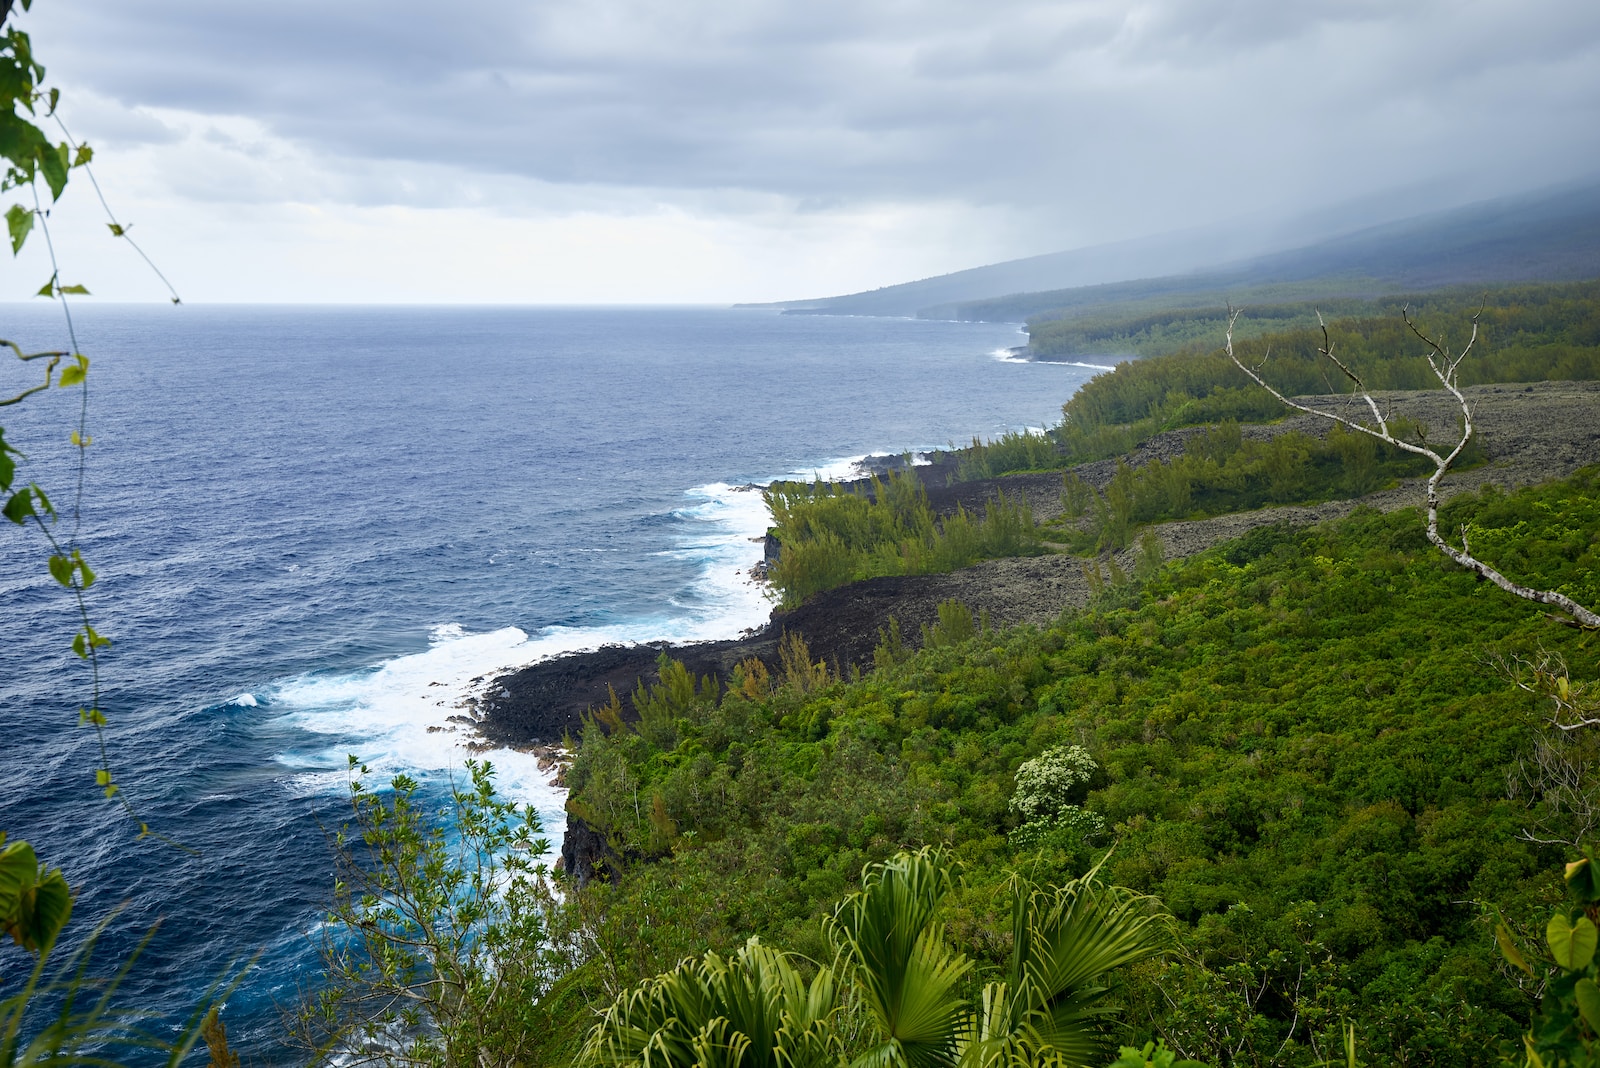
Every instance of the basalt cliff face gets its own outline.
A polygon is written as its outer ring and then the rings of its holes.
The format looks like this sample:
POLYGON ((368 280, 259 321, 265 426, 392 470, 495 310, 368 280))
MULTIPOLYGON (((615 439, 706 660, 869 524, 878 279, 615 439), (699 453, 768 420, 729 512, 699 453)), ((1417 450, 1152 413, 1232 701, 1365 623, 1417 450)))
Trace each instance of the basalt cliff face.
MULTIPOLYGON (((520 747, 553 743, 580 732, 585 711, 608 702, 612 687, 622 699, 625 717, 633 714, 628 698, 639 681, 651 679, 663 651, 697 674, 728 678, 736 664, 752 656, 779 670, 778 645, 786 632, 803 636, 813 657, 841 673, 872 666, 873 651, 893 616, 908 640, 937 621, 937 605, 954 598, 999 626, 1022 623, 1046 625, 1066 610, 1085 607, 1092 592, 1084 561, 1064 554, 987 561, 949 574, 877 578, 822 592, 793 610, 775 611, 767 627, 746 637, 718 642, 607 647, 553 658, 499 678, 479 705, 477 727, 490 743, 520 747)), ((1600 460, 1600 383, 1547 382, 1524 386, 1479 386, 1466 390, 1490 463, 1448 477, 1447 493, 1472 492, 1491 482, 1507 488, 1562 476, 1600 460)), ((1423 503, 1422 480, 1360 498, 1304 507, 1276 507, 1200 520, 1161 524, 1154 528, 1167 558, 1187 556, 1274 522, 1312 523, 1341 516, 1363 506, 1388 511, 1423 503)), ((977 513, 1002 490, 1012 499, 1025 498, 1040 521, 1060 514, 1061 472, 1031 474, 952 484, 954 461, 942 456, 934 465, 918 468, 934 508, 946 515, 960 506, 977 513)), ((616 860, 602 837, 570 813, 563 865, 581 880, 607 876, 616 860)), ((1452 426, 1457 413, 1450 398, 1438 391, 1379 397, 1433 426, 1452 426)), ((1154 436, 1122 460, 1132 467, 1182 454, 1186 439, 1203 428, 1189 428, 1154 436)), ((1302 415, 1276 424, 1241 428, 1247 436, 1271 436, 1291 430, 1325 434, 1327 423, 1302 415)), ((1115 473, 1116 459, 1076 467, 1084 481, 1102 488, 1115 473)), ((1125 572, 1134 568, 1132 549, 1116 559, 1125 572)))

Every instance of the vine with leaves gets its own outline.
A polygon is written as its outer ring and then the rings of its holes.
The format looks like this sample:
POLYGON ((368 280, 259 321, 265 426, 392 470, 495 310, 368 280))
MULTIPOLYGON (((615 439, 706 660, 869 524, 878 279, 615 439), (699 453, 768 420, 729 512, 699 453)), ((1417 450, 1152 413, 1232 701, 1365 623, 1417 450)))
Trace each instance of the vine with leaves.
MULTIPOLYGON (((91 170, 93 147, 72 137, 58 113, 60 89, 44 87, 45 69, 36 59, 29 35, 13 25, 13 0, 0 0, 0 137, 0 157, 5 163, 0 192, 22 192, 26 200, 12 204, 3 215, 14 257, 37 228, 46 245, 52 274, 35 295, 56 299, 61 305, 69 348, 28 353, 14 341, 0 339, 23 366, 42 366, 43 374, 0 397, 0 407, 10 407, 52 387, 79 390, 78 418, 69 438, 77 453, 69 526, 63 532, 61 512, 44 488, 34 481, 18 482, 18 460, 26 458, 0 427, 0 512, 14 524, 36 528, 48 544, 48 574, 72 596, 79 624, 70 644, 74 655, 87 663, 90 675, 90 701, 79 710, 79 722, 94 729, 99 750, 95 778, 105 797, 118 799, 128 813, 138 819, 113 776, 106 736, 107 718, 102 706, 101 655, 111 640, 93 624, 86 595, 97 576, 79 547, 87 452, 93 440, 88 432, 88 393, 90 362, 78 342, 70 298, 89 295, 85 285, 63 281, 49 224, 50 210, 63 194, 74 171, 81 171, 94 189, 113 237, 126 241, 166 286, 174 304, 180 301, 171 284, 129 234, 130 227, 116 218, 91 170), (54 123, 62 139, 53 142, 39 123, 54 123)), ((141 835, 150 833, 146 823, 138 821, 141 835)), ((33 0, 20 0, 23 11, 31 8, 33 0)))

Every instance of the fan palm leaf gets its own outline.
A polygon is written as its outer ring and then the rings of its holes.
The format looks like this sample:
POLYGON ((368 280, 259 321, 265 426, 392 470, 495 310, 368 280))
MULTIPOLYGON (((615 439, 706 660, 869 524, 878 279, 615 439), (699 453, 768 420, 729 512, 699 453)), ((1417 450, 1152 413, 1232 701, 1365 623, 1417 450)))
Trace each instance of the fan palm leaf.
POLYGON ((619 997, 591 1032, 578 1062, 585 1065, 638 1065, 642 1068, 821 1068, 838 1064, 837 1039, 832 1023, 837 1001, 831 969, 823 968, 808 984, 784 954, 752 941, 728 959, 714 953, 693 959, 619 997))
POLYGON ((958 989, 972 966, 970 960, 946 946, 943 927, 935 919, 940 904, 952 888, 954 879, 950 866, 939 852, 925 850, 901 855, 865 871, 862 889, 844 900, 828 924, 829 937, 848 966, 860 1000, 875 1025, 879 1042, 854 1062, 860 1068, 903 1065, 907 1068, 933 1068, 957 1062, 958 1038, 967 1021, 966 1002, 958 989))
POLYGON ((1006 982, 988 985, 982 1010, 975 1022, 970 1048, 980 1063, 1038 1063, 1049 1058, 1074 1066, 1100 1063, 1110 1050, 1103 1024, 1118 1008, 1109 997, 1111 972, 1161 954, 1169 946, 1169 927, 1153 899, 1119 887, 1107 887, 1098 882, 1099 867, 1062 886, 1042 890, 1019 874, 1011 879, 1013 946, 1006 982))

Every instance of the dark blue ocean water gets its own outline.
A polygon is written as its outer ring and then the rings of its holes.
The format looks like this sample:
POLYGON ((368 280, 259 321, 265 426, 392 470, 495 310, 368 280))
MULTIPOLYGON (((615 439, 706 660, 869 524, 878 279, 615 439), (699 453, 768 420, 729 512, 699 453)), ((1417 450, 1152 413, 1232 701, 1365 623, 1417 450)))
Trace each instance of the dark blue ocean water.
MULTIPOLYGON (((1093 369, 1006 361, 1003 350, 1022 341, 1014 326, 789 315, 719 309, 83 307, 77 312, 80 347, 92 357, 89 454, 80 543, 101 578, 90 594, 95 623, 115 641, 104 665, 114 767, 144 819, 198 854, 146 839, 93 789, 93 736, 73 724, 88 695, 88 674, 66 649, 76 625, 69 599, 46 575, 42 537, 0 529, 0 829, 30 841, 78 886, 77 929, 126 903, 105 947, 115 956, 159 919, 162 924, 126 992, 176 1022, 229 963, 261 953, 224 1015, 250 1063, 284 1062, 279 1013, 315 975, 306 937, 332 887, 324 829, 339 820, 345 753, 438 783, 465 755, 445 725, 480 679, 551 653, 610 641, 726 637, 764 621, 769 605, 745 578, 767 518, 751 482, 828 469, 870 452, 917 450, 1048 422, 1093 369)), ((9 439, 29 454, 23 472, 70 510, 77 391, 57 390, 0 412, 9 439)), ((537 805, 559 840, 562 799, 522 754, 496 753, 504 790, 537 805)), ((43 303, 0 310, 0 335, 32 348, 66 345, 58 309, 43 303)))

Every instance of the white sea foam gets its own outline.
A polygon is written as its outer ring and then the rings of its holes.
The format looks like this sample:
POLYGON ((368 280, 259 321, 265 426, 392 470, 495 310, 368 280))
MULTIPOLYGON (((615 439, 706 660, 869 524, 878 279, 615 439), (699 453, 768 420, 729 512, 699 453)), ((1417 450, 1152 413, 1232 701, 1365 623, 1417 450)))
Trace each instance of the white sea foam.
MULTIPOLYGON (((463 760, 474 755, 493 762, 502 794, 535 807, 553 844, 565 829, 565 790, 553 784, 535 754, 506 749, 484 751, 473 721, 476 707, 500 676, 550 657, 607 645, 665 640, 677 642, 725 639, 766 624, 772 604, 766 586, 751 578, 752 567, 764 556, 763 537, 771 519, 758 486, 717 482, 686 490, 686 503, 673 514, 684 524, 676 543, 659 551, 700 564, 700 576, 680 605, 664 605, 659 615, 604 627, 550 627, 532 636, 514 626, 476 634, 450 622, 431 628, 427 650, 395 657, 369 668, 336 674, 312 673, 285 680, 261 694, 262 703, 280 722, 327 741, 277 755, 290 772, 289 788, 304 795, 344 790, 347 755, 352 753, 381 777, 402 771, 426 775, 458 774, 463 760)), ((848 479, 861 477, 866 454, 835 460, 789 473, 790 478, 848 479)), ((257 705, 256 695, 242 694, 233 703, 257 705)), ((915 452, 912 463, 929 463, 926 452, 915 452)))
MULTIPOLYGON (((759 488, 718 482, 688 490, 685 505, 674 514, 686 525, 677 543, 661 552, 699 563, 699 580, 678 610, 664 605, 661 615, 603 627, 550 627, 532 636, 515 627, 474 634, 452 622, 431 628, 428 648, 352 672, 308 674, 281 682, 263 695, 267 706, 284 724, 327 739, 327 743, 277 755, 292 772, 290 789, 307 794, 343 790, 347 755, 353 753, 380 776, 399 772, 441 774, 459 768, 467 757, 476 755, 493 762, 502 793, 538 809, 547 834, 557 843, 565 825, 565 791, 554 785, 533 754, 507 749, 474 752, 481 741, 473 723, 476 704, 501 675, 554 656, 608 645, 663 640, 678 642, 728 638, 765 623, 772 607, 764 585, 751 578, 752 566, 761 559, 769 515, 759 488)), ((849 461, 826 468, 847 469, 849 461)))
POLYGON ((304 675, 281 683, 269 693, 267 705, 284 723, 329 740, 327 744, 279 754, 278 761, 294 770, 290 788, 305 794, 343 790, 346 754, 354 754, 382 778, 400 771, 425 774, 458 773, 464 759, 475 755, 493 762, 502 794, 536 808, 551 842, 558 842, 565 825, 564 791, 553 785, 533 754, 504 749, 475 753, 468 747, 479 740, 471 722, 472 704, 496 675, 549 654, 544 643, 513 627, 473 635, 453 624, 433 628, 428 650, 393 658, 373 668, 342 674, 304 675))
POLYGON ((243 693, 233 698, 230 704, 241 707, 256 707, 258 702, 255 696, 249 693, 243 693))
POLYGON ((990 356, 998 362, 1021 364, 1030 364, 1036 362, 1018 354, 1016 350, 1009 348, 1001 348, 991 351, 990 356))

